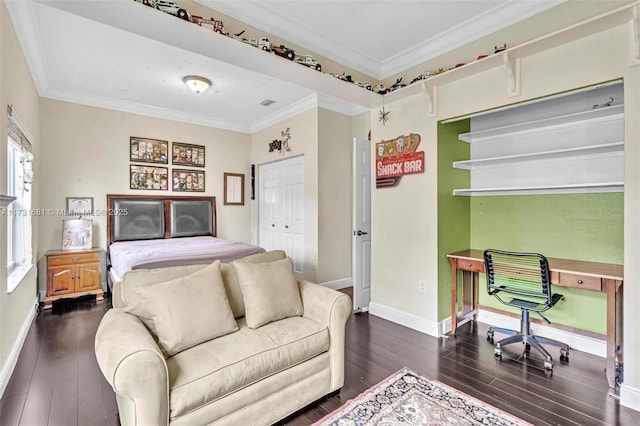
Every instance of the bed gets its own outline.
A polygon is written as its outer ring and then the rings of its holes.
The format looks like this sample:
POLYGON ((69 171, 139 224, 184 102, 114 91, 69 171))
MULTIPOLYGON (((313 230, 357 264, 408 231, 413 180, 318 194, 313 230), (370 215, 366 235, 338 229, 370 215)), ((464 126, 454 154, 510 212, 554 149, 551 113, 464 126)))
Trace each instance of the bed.
POLYGON ((107 266, 110 288, 123 277, 126 272, 137 269, 147 269, 183 265, 211 263, 216 260, 227 262, 265 251, 259 246, 216 238, 216 197, 151 195, 123 195, 107 194, 107 210, 108 255, 107 266))

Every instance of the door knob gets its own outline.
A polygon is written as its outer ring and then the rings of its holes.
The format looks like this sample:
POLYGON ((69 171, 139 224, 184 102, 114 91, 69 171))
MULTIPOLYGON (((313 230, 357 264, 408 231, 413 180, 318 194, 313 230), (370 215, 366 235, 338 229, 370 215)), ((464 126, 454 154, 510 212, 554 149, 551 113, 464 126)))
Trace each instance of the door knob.
POLYGON ((357 233, 358 236, 365 235, 369 234, 366 232, 364 232, 360 230, 358 230, 357 233))

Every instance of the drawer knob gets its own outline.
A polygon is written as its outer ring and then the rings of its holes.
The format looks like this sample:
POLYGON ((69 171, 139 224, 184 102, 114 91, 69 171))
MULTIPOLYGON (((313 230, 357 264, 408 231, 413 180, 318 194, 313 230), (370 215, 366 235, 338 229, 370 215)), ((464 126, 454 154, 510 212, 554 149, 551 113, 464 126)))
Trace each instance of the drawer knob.
POLYGON ((469 262, 467 266, 469 267, 472 267, 472 264, 470 263, 469 262))
POLYGON ((78 257, 73 257, 71 260, 74 262, 76 262, 80 260, 78 257))
POLYGON ((580 279, 576 282, 580 285, 583 284, 583 280, 581 279, 580 279))

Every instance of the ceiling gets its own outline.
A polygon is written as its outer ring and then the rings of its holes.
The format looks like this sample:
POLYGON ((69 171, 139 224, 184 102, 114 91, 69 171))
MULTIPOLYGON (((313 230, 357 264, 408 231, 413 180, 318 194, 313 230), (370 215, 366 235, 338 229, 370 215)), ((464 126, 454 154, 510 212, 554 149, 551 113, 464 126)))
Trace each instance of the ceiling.
MULTIPOLYGON (((249 46, 130 0, 100 0, 84 1, 62 0, 6 0, 6 4, 39 94, 44 97, 232 130, 251 133, 311 107, 322 106, 348 114, 364 112, 374 104, 378 95, 249 46), (213 81, 213 88, 196 96, 183 84, 182 77, 189 74, 203 75, 213 81), (259 104, 267 98, 277 101, 267 108, 259 104)), ((178 3, 201 15, 218 17, 222 13, 341 65, 371 77, 371 81, 380 80, 422 63, 559 4, 562 0, 519 0, 339 1, 242 1, 183 0, 178 3)))

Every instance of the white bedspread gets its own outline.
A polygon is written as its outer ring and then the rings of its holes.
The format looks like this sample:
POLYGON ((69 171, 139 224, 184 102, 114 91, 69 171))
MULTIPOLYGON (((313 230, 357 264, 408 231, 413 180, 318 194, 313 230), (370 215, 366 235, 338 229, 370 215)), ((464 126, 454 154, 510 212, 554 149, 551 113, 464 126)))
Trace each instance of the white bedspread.
POLYGON ((260 247, 240 242, 230 241, 208 236, 191 237, 167 239, 114 242, 109 248, 109 254, 111 265, 111 269, 115 276, 121 278, 127 271, 137 269, 147 269, 174 266, 211 263, 216 260, 223 262, 228 262, 245 257, 249 255, 266 251, 260 247))

